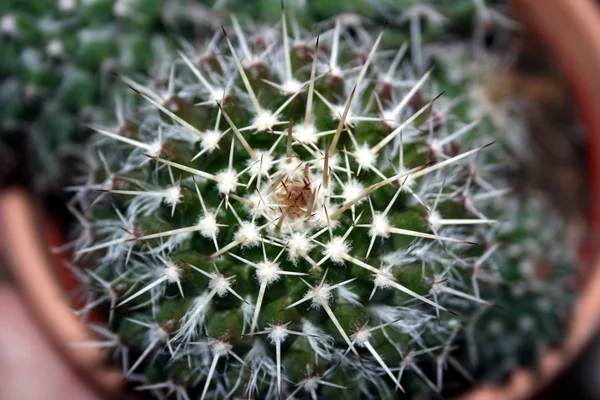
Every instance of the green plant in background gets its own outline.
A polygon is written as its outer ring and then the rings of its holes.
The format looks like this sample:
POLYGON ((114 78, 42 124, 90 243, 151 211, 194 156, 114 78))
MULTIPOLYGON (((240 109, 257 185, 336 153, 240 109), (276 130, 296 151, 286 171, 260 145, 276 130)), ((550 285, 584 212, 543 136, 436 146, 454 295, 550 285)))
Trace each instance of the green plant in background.
MULTIPOLYGON (((520 202, 504 199, 510 191, 499 176, 510 161, 504 145, 491 146, 493 129, 485 122, 467 120, 470 103, 441 93, 462 92, 442 72, 425 71, 425 52, 412 50, 410 63, 406 46, 398 46, 397 36, 379 28, 374 36, 361 19, 334 18, 320 30, 304 31, 295 19, 283 14, 277 29, 260 29, 232 19, 204 48, 187 45, 172 60, 165 78, 143 81, 122 77, 137 99, 118 103, 116 120, 100 123, 87 159, 89 174, 72 189, 82 211, 74 211, 83 227, 72 246, 77 264, 88 267, 82 279, 93 295, 79 314, 108 303, 108 327, 93 327, 121 355, 123 372, 141 391, 175 393, 178 397, 323 398, 391 398, 398 389, 413 395, 425 390, 439 391, 446 387, 445 372, 450 367, 467 381, 488 373, 491 361, 514 359, 522 345, 495 346, 492 356, 478 351, 494 324, 508 330, 510 320, 526 321, 530 304, 550 303, 551 307, 537 307, 539 317, 556 314, 553 301, 564 308, 568 303, 511 271, 526 257, 537 256, 524 240, 513 240, 532 233, 506 229, 497 221, 522 212, 520 202), (480 369, 474 368, 469 357, 479 356, 480 369), (469 345, 456 350, 454 344, 466 340, 469 345)), ((541 331, 541 340, 523 345, 535 351, 546 342, 541 331)), ((560 293, 562 280, 557 278, 556 293, 560 293)))
POLYGON ((82 128, 90 119, 91 107, 101 103, 110 104, 115 96, 109 90, 110 74, 115 71, 148 73, 161 57, 168 54, 169 45, 160 21, 162 2, 151 0, 111 1, 45 0, 8 1, 0 5, 0 32, 2 39, 0 46, 0 74, 5 78, 0 84, 0 98, 4 106, 0 118, 2 125, 2 142, 26 146, 32 170, 36 170, 33 185, 42 191, 53 187, 63 173, 60 156, 72 149, 72 145, 87 136, 82 128))

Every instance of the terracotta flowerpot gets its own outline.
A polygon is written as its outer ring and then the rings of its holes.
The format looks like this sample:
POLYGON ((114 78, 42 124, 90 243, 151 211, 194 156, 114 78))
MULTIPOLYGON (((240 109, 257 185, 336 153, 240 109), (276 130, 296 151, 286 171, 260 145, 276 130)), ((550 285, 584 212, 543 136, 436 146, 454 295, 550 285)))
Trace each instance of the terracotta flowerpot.
MULTIPOLYGON (((524 23, 541 37, 560 65, 571 87, 572 95, 586 128, 588 141, 588 184, 591 200, 588 210, 589 231, 583 251, 583 264, 588 275, 587 284, 574 311, 568 336, 560 350, 546 354, 540 362, 540 373, 536 376, 520 371, 516 372, 508 383, 501 387, 479 387, 470 392, 464 399, 518 399, 527 397, 556 376, 583 347, 596 330, 600 316, 600 264, 597 260, 596 248, 600 248, 600 96, 600 13, 592 0, 513 0, 512 4, 524 23)), ((90 340, 91 336, 79 323, 70 309, 64 286, 69 281, 64 273, 57 280, 57 273, 64 270, 64 259, 49 254, 48 247, 63 244, 55 225, 49 221, 23 191, 13 190, 0 193, 0 241, 13 274, 43 327, 56 343, 90 340)), ((104 368, 104 354, 98 349, 71 349, 61 346, 66 358, 87 382, 100 389, 105 396, 113 399, 117 395, 121 380, 117 373, 104 368)))
POLYGON ((27 305, 33 313, 42 330, 46 333, 59 354, 63 355, 67 364, 72 367, 72 372, 86 382, 100 394, 101 398, 116 398, 122 379, 115 371, 107 369, 104 352, 97 348, 69 348, 67 343, 95 340, 87 330, 79 321, 71 309, 71 300, 66 297, 74 282, 69 280, 64 272, 66 268, 64 257, 50 254, 49 248, 63 243, 62 235, 54 219, 37 207, 25 191, 16 189, 0 192, 0 249, 20 290, 25 296, 27 305))

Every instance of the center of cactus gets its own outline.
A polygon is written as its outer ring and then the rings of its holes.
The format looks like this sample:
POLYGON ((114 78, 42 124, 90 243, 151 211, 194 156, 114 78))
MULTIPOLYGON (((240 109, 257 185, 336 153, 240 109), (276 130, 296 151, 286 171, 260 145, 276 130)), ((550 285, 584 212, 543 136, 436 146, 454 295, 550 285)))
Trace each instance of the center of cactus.
POLYGON ((276 187, 273 189, 275 201, 275 204, 281 204, 281 216, 279 217, 278 226, 282 227, 287 219, 291 227, 297 224, 304 224, 304 221, 309 221, 313 214, 315 203, 315 192, 308 173, 308 165, 304 170, 304 179, 300 181, 286 176, 286 177, 280 180, 279 184, 275 183, 276 187))

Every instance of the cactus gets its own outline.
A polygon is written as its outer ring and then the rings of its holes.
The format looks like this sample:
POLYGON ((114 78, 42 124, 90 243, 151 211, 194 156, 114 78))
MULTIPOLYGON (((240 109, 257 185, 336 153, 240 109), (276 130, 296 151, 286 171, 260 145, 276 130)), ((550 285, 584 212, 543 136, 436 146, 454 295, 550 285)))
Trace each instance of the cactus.
POLYGON ((413 394, 444 389, 444 372, 451 367, 466 380, 473 379, 463 356, 453 354, 455 340, 468 337, 477 316, 494 315, 505 267, 493 268, 500 238, 509 232, 497 228, 507 187, 494 171, 505 167, 506 151, 503 146, 490 147, 492 139, 481 122, 467 120, 464 106, 441 92, 454 90, 438 73, 424 70, 424 61, 413 48, 413 63, 407 60, 407 47, 386 39, 385 27, 374 35, 359 22, 346 26, 342 17, 315 37, 300 28, 284 11, 278 28, 251 33, 232 15, 231 23, 199 50, 186 45, 173 60, 165 78, 143 81, 121 76, 134 96, 118 102, 115 121, 99 123, 87 158, 88 174, 70 188, 81 210, 72 209, 83 227, 68 247, 74 250, 74 263, 86 268, 80 276, 92 294, 79 316, 104 304, 109 327, 91 326, 122 361, 123 374, 141 391, 175 394, 179 398, 331 398, 393 398, 396 389, 413 394))

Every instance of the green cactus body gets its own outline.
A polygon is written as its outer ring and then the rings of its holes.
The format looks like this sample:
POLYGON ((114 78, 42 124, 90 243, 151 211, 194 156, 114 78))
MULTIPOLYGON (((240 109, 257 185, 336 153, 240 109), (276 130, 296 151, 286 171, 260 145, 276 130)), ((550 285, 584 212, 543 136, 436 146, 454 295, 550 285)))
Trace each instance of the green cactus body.
POLYGON ((348 26, 339 17, 332 26, 315 37, 299 30, 290 36, 289 21, 283 12, 278 35, 248 35, 236 20, 203 49, 179 52, 165 81, 154 79, 148 84, 124 77, 138 99, 132 110, 119 106, 117 122, 97 126, 90 173, 74 189, 82 211, 77 213, 84 229, 72 244, 77 264, 90 265, 88 284, 99 296, 79 313, 109 302, 109 329, 94 327, 119 350, 132 355, 131 364, 124 357, 123 372, 141 390, 170 392, 182 398, 317 398, 393 398, 395 391, 442 390, 444 370, 454 368, 467 379, 471 377, 450 354, 450 344, 463 333, 473 315, 490 306, 484 295, 495 282, 472 279, 475 265, 486 270, 497 234, 492 205, 507 191, 486 181, 487 170, 503 161, 500 150, 494 151, 477 123, 463 120, 454 102, 440 95, 433 75, 402 59, 406 47, 387 47, 385 30, 373 37, 360 24, 348 26))

